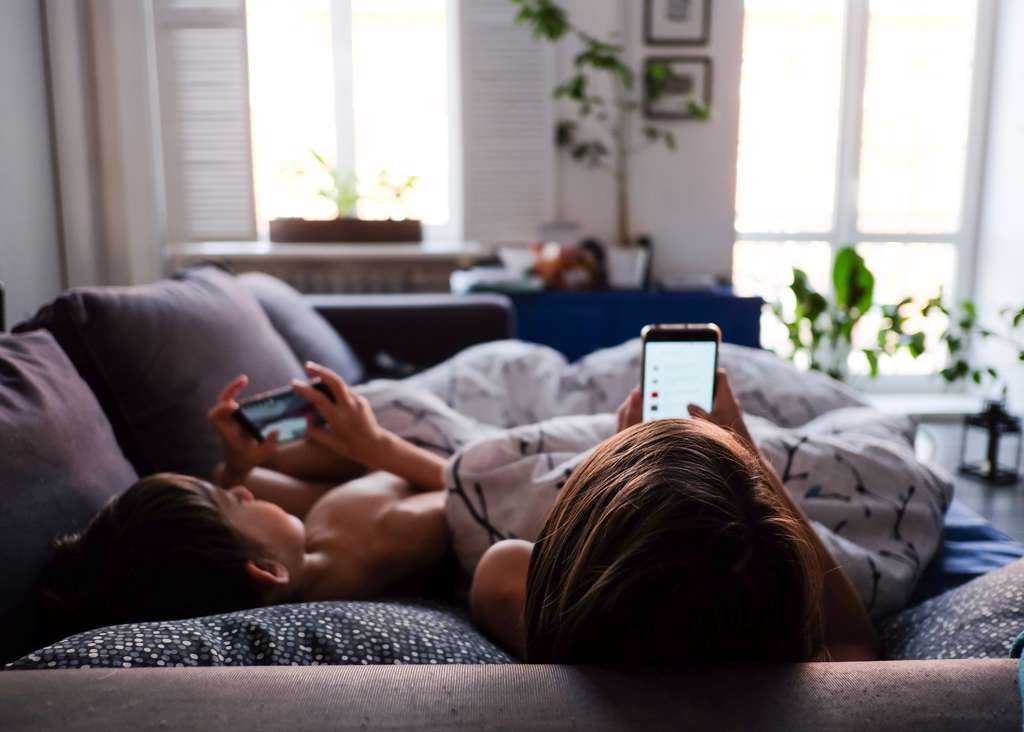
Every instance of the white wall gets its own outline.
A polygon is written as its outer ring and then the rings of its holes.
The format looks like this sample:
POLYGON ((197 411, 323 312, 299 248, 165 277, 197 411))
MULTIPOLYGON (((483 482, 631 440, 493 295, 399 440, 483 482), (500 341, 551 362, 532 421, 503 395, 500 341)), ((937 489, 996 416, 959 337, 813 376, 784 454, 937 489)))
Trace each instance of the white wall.
MULTIPOLYGON (((673 278, 710 274, 729 279, 734 235, 735 197, 743 12, 741 0, 714 0, 709 46, 645 46, 642 0, 569 0, 565 4, 574 23, 597 37, 605 38, 612 32, 619 32, 637 69, 646 56, 709 56, 712 61, 712 95, 713 117, 709 122, 683 121, 670 123, 680 146, 674 154, 659 146, 632 159, 630 216, 634 233, 649 233, 654 240, 656 277, 673 278)), ((609 176, 585 168, 562 155, 558 168, 559 214, 563 220, 580 222, 583 232, 609 242, 616 239, 614 186, 609 176)), ((572 48, 559 48, 560 79, 570 76, 572 48)))
POLYGON ((0 280, 4 281, 7 294, 8 326, 32 312, 60 290, 62 281, 46 88, 41 12, 39 0, 3 0, 0 4, 0 90, 5 101, 0 107, 0 280))
MULTIPOLYGON (((1000 308, 1010 305, 1024 306, 1024 153, 1024 3, 1019 0, 1001 0, 992 91, 990 130, 982 206, 975 291, 983 318, 988 321, 996 320, 1000 308)), ((990 347, 985 355, 999 359, 999 371, 1011 377, 1010 398, 1017 411, 1024 410, 1024 365, 1016 363, 1006 348, 990 347)))

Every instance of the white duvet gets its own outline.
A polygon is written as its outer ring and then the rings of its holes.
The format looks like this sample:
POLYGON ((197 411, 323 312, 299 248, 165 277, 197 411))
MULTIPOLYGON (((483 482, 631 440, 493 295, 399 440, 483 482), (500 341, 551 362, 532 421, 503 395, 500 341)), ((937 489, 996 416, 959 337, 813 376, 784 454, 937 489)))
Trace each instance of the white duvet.
MULTIPOLYGON (((639 380, 640 344, 637 340, 593 354, 572 365, 550 348, 514 341, 503 341, 475 347, 422 374, 400 382, 375 381, 358 388, 370 400, 383 426, 414 442, 452 457, 446 472, 448 520, 458 561, 470 573, 491 543, 506 538, 536 539, 560 487, 586 454, 615 431, 614 411, 639 380)), ((802 373, 767 352, 723 344, 719 363, 728 371, 753 436, 838 562, 843 566, 873 617, 882 617, 903 608, 921 572, 939 547, 945 510, 952 496, 952 481, 913 457, 914 424, 907 418, 888 416, 866 406, 856 393, 819 374, 802 373)))

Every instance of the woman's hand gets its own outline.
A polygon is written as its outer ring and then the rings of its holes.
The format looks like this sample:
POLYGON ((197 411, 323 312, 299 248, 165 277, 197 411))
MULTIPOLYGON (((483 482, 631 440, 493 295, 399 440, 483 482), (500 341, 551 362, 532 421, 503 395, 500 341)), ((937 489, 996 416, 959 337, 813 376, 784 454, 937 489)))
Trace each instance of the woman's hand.
POLYGON ((221 484, 226 488, 242 482, 254 468, 266 463, 276 450, 278 445, 278 434, 273 432, 261 442, 251 435, 235 417, 235 412, 240 408, 236 398, 248 383, 247 375, 240 375, 230 382, 221 393, 216 404, 208 412, 208 420, 221 438, 224 455, 224 470, 220 477, 221 484))
POLYGON ((338 455, 355 461, 365 466, 377 468, 381 467, 381 453, 387 440, 388 433, 380 427, 368 402, 364 397, 352 391, 338 375, 329 369, 309 361, 305 368, 311 377, 320 379, 330 392, 331 398, 310 384, 294 379, 291 384, 294 391, 311 403, 326 424, 326 429, 316 424, 310 415, 306 439, 326 447, 338 455))
POLYGON ((618 430, 620 432, 630 427, 640 423, 642 420, 642 396, 639 386, 631 391, 624 401, 617 410, 618 430))
POLYGON ((730 381, 724 369, 718 369, 716 375, 715 395, 712 410, 710 414, 696 405, 689 405, 688 410, 692 417, 707 419, 717 425, 732 431, 753 447, 754 443, 745 423, 740 405, 733 394, 730 381))

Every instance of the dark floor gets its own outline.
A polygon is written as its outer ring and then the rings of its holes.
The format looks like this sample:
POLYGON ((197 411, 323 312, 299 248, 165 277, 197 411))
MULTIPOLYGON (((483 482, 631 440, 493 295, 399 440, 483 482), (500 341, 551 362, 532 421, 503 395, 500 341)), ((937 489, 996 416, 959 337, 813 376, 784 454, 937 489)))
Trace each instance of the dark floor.
MULTIPOLYGON (((1024 482, 1013 486, 992 486, 955 472, 959 464, 963 429, 962 424, 950 421, 924 422, 920 428, 924 434, 919 438, 918 451, 925 458, 934 452, 929 462, 937 463, 948 471, 955 480, 955 495, 964 503, 987 518, 996 527, 1019 541, 1024 541, 1024 482), (934 442, 929 444, 928 436, 934 438, 934 442)), ((1003 454, 1005 462, 1011 462, 1015 456, 1012 449, 1003 454)), ((981 444, 971 442, 970 446, 982 450, 981 444)))

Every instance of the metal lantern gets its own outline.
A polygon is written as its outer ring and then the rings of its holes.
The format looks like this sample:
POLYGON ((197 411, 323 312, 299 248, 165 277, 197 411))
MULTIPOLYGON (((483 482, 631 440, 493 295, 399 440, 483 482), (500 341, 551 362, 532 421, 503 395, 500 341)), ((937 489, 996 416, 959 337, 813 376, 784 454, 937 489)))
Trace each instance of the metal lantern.
POLYGON ((976 477, 994 485, 1010 485, 1019 483, 1022 452, 1022 436, 1021 419, 1008 413, 1002 401, 988 401, 980 414, 965 416, 959 472, 976 477), (969 437, 973 430, 983 430, 987 439, 984 459, 968 462, 967 452, 969 437), (1001 444, 1006 437, 1014 437, 1016 441, 1016 461, 1012 466, 1000 465, 999 460, 1001 444))

